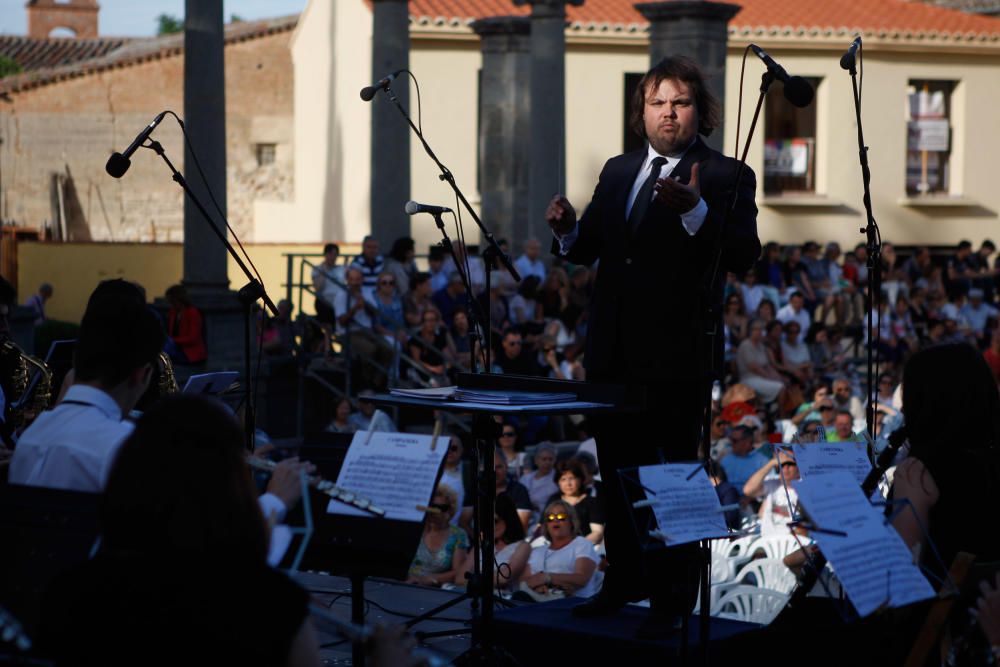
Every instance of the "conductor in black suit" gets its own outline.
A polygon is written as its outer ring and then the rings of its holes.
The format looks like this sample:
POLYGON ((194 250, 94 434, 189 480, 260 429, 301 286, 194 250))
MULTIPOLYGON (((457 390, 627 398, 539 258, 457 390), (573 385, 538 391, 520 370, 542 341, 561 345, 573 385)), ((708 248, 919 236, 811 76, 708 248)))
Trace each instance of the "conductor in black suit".
MULTIPOLYGON (((698 135, 708 135, 720 124, 720 105, 706 86, 698 66, 689 59, 677 56, 664 59, 643 76, 632 98, 631 122, 633 129, 649 141, 645 148, 607 160, 589 205, 579 221, 570 202, 560 194, 552 199, 545 215, 554 234, 553 253, 573 263, 590 265, 599 260, 585 355, 588 381, 638 385, 646 390, 646 407, 640 414, 609 417, 594 423, 601 471, 608 492, 608 571, 602 592, 574 609, 576 615, 594 616, 613 613, 626 603, 650 597, 654 613, 640 634, 655 635, 674 626, 692 607, 697 587, 697 549, 683 546, 643 553, 616 473, 619 468, 696 459, 703 404, 711 380, 706 378, 706 365, 713 351, 721 357, 721 335, 717 336, 717 350, 709 350, 703 330, 716 315, 707 315, 705 282, 735 182, 738 162, 707 147, 698 135)), ((711 300, 721 302, 721 279, 727 270, 742 276, 761 254, 756 228, 755 177, 747 168, 739 186, 733 210, 722 233, 720 278, 711 290, 711 300)))

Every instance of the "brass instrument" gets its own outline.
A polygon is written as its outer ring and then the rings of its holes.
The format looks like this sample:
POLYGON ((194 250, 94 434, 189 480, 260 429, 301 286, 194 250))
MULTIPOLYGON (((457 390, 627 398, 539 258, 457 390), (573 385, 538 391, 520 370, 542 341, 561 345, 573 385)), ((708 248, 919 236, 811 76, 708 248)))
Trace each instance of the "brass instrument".
POLYGON ((51 399, 52 372, 44 361, 26 353, 14 342, 8 339, 0 345, 0 384, 2 384, 6 400, 5 419, 6 427, 10 432, 29 425, 37 415, 49 407, 51 399))
POLYGON ((175 394, 179 392, 179 388, 169 356, 165 352, 160 352, 159 357, 159 363, 157 383, 158 392, 160 398, 170 395, 175 394))
MULTIPOLYGON (((379 517, 385 517, 385 510, 373 505, 371 501, 318 476, 308 476, 308 480, 317 490, 334 499, 379 517)), ((272 472, 278 464, 270 460, 254 456, 247 456, 247 462, 254 469, 272 472)))

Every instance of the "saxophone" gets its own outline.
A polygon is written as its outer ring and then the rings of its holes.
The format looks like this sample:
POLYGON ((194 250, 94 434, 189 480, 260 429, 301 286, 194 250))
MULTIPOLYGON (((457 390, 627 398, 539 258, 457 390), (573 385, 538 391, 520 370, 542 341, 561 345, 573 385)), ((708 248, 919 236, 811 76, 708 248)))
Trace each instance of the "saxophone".
POLYGON ((160 398, 170 395, 175 394, 179 392, 179 388, 169 356, 165 352, 160 352, 157 384, 158 393, 160 398))
POLYGON ((6 400, 5 415, 6 427, 12 431, 22 428, 30 424, 36 416, 49 407, 51 400, 51 388, 52 372, 44 361, 26 353, 14 342, 8 339, 0 345, 0 384, 3 388, 6 400))

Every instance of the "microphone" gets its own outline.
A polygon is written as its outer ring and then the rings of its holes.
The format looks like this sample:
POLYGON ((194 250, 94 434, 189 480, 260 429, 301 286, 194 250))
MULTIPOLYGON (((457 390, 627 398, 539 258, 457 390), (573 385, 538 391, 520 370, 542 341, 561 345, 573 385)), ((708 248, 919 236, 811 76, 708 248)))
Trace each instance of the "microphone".
POLYGON ((419 213, 428 213, 434 215, 453 212, 449 208, 445 207, 423 204, 410 200, 405 205, 405 212, 409 215, 413 215, 419 213))
POLYGON ((360 96, 362 100, 367 102, 372 100, 378 90, 386 88, 403 70, 398 70, 381 79, 374 84, 364 88, 360 92, 360 96))
POLYGON ((849 48, 841 58, 840 63, 841 68, 845 70, 853 70, 855 67, 855 60, 857 51, 861 45, 862 39, 859 34, 852 42, 849 48))
POLYGON ((130 167, 130 157, 149 137, 153 131, 166 115, 167 111, 163 111, 154 118, 152 122, 141 131, 123 153, 114 152, 109 158, 106 164, 106 170, 108 174, 115 178, 121 178, 130 167))
POLYGON ((804 78, 796 76, 789 76, 785 70, 778 64, 760 47, 751 43, 750 47, 754 52, 764 63, 771 74, 777 79, 783 83, 785 97, 794 106, 803 108, 809 105, 812 101, 814 94, 813 88, 804 78))

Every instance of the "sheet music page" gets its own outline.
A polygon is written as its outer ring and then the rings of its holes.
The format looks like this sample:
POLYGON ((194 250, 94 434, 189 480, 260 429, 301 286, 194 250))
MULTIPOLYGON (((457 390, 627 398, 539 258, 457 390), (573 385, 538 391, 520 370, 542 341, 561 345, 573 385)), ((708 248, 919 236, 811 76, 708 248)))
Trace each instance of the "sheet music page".
MULTIPOLYGON (((440 437, 435 450, 431 451, 432 435, 379 432, 370 433, 358 431, 353 439, 335 484, 370 501, 387 512, 384 518, 418 522, 423 520, 425 512, 416 508, 430 503, 438 473, 448 450, 448 438, 440 437)), ((327 506, 327 513, 360 516, 372 515, 332 499, 327 506)))
POLYGON ((933 597, 935 593, 926 579, 914 563, 910 552, 900 536, 884 519, 878 508, 872 506, 864 496, 854 476, 849 472, 841 470, 802 479, 794 484, 800 500, 814 524, 820 528, 846 532, 846 537, 815 531, 810 534, 833 567, 844 589, 859 615, 864 617, 884 606, 897 607, 933 597))
POLYGON ((652 508, 659 530, 667 536, 666 544, 670 546, 705 539, 725 536, 729 534, 718 497, 704 469, 696 463, 680 463, 638 467, 640 483, 647 489, 646 497, 654 502, 652 508))
POLYGON ((865 442, 849 441, 841 442, 813 443, 794 443, 793 448, 794 455, 802 478, 837 471, 845 471, 853 475, 859 487, 872 468, 867 453, 867 446, 865 442))

